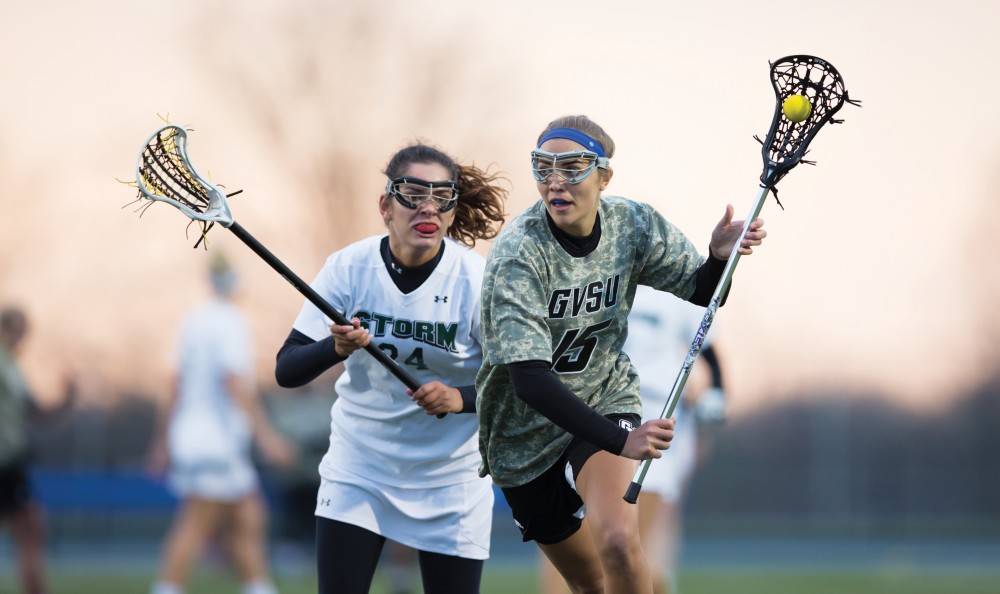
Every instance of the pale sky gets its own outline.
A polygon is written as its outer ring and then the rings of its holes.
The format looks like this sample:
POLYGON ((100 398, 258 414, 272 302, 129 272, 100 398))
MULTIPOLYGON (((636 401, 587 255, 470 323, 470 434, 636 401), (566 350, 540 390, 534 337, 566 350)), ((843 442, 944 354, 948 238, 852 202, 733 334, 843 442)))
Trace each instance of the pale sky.
POLYGON ((376 207, 384 161, 409 139, 425 138, 464 160, 506 171, 514 188, 507 209, 513 215, 537 199, 526 159, 534 139, 550 119, 569 113, 586 113, 610 132, 618 147, 610 193, 652 203, 703 249, 727 202, 743 217, 755 198, 762 162, 754 134, 765 135, 774 105, 767 62, 791 54, 814 54, 834 64, 864 108, 843 108, 844 125, 823 128, 808 155, 819 167, 798 166, 778 186, 785 211, 770 200, 763 211, 770 237, 756 254, 740 261, 730 301, 715 321, 737 412, 810 389, 872 390, 913 406, 944 404, 988 371, 981 366, 998 329, 996 314, 985 308, 999 290, 988 226, 997 214, 1000 113, 995 109, 998 8, 991 2, 844 2, 777 13, 786 3, 597 2, 427 0, 324 3, 304 1, 0 2, 0 300, 25 304, 35 324, 25 363, 40 391, 53 391, 62 369, 75 368, 94 399, 121 384, 159 392, 171 364, 174 326, 182 313, 204 295, 204 267, 212 250, 221 249, 238 262, 247 283, 243 302, 253 315, 260 377, 265 381, 303 298, 222 228, 211 231, 210 251, 192 250, 182 214, 160 204, 140 219, 127 204, 134 192, 114 179, 131 180, 139 146, 168 113, 172 122, 192 127, 190 150, 195 164, 228 187, 245 189, 231 204, 237 220, 308 281, 329 252, 381 229, 376 207), (341 171, 350 171, 352 196, 317 191, 339 183, 341 171), (303 232, 318 220, 310 205, 325 199, 320 239, 303 232), (417 98, 423 81, 436 81, 417 98))

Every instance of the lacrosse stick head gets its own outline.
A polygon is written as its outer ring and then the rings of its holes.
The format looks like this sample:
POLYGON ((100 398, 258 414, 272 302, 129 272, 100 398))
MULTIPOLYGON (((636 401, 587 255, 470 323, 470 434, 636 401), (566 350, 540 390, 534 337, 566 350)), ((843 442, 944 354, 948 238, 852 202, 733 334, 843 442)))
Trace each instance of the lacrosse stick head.
POLYGON ((203 237, 212 224, 217 222, 228 228, 234 221, 225 194, 198 172, 191 162, 187 152, 187 131, 177 125, 169 124, 155 131, 143 145, 137 161, 136 176, 139 198, 170 204, 181 211, 192 220, 200 223, 203 237))
POLYGON ((769 131, 763 143, 762 154, 764 165, 761 181, 764 187, 771 188, 786 174, 802 160, 808 146, 821 128, 828 123, 842 123, 832 117, 843 107, 845 102, 857 105, 861 103, 849 98, 841 75, 831 64, 817 57, 805 55, 791 55, 771 63, 771 80, 776 96, 775 110, 769 131), (783 103, 792 95, 803 95, 811 105, 811 111, 805 119, 794 123, 783 114, 783 103))

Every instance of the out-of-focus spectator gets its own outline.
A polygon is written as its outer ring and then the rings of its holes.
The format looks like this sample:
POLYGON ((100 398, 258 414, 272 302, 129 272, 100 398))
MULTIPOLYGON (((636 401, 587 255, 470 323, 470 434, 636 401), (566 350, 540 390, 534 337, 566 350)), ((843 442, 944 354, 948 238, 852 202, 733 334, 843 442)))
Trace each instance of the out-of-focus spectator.
POLYGON ((253 386, 251 335, 248 322, 233 300, 237 287, 237 275, 223 259, 215 259, 209 274, 215 298, 191 311, 182 323, 179 339, 179 365, 166 409, 159 419, 149 462, 150 471, 159 475, 169 470, 169 485, 182 500, 171 529, 165 539, 158 579, 152 587, 152 594, 180 594, 194 564, 219 529, 223 529, 245 594, 277 594, 270 577, 266 552, 267 515, 250 451, 254 440, 266 459, 283 466, 293 461, 295 450, 271 425, 253 386))
POLYGON ((28 427, 30 417, 38 413, 50 414, 55 410, 64 410, 72 404, 76 392, 74 382, 67 380, 65 398, 57 406, 46 405, 35 399, 17 363, 16 358, 29 331, 28 319, 24 311, 15 306, 7 306, 0 310, 0 521, 8 527, 17 550, 17 562, 20 581, 25 594, 45 594, 49 592, 46 578, 45 557, 45 526, 43 510, 33 494, 28 471, 30 454, 28 427))

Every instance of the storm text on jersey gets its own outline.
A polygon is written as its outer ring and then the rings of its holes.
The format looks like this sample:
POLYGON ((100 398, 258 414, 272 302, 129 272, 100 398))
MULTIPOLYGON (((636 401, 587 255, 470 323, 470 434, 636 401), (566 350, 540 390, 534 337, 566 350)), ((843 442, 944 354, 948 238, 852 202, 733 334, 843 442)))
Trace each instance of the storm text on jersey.
POLYGON ((455 344, 458 328, 458 323, 451 323, 411 320, 403 318, 396 318, 390 315, 364 311, 359 311, 353 315, 360 320, 362 327, 367 328, 374 338, 385 337, 387 334, 399 339, 410 339, 420 342, 451 352, 458 352, 455 344))
POLYGON ((608 277, 605 281, 594 281, 583 287, 577 287, 565 289, 556 289, 551 292, 548 308, 548 318, 553 319, 562 319, 568 317, 576 317, 582 313, 591 314, 598 312, 603 308, 609 308, 615 305, 618 300, 621 276, 619 273, 612 277, 608 277))

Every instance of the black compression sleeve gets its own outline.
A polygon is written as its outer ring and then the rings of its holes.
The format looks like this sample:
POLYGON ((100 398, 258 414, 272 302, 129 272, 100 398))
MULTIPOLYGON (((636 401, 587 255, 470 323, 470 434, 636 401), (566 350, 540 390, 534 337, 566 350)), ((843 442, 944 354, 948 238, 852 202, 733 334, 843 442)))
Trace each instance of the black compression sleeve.
POLYGON ((319 341, 315 341, 302 333, 293 329, 276 356, 275 378, 279 386, 287 388, 299 387, 305 385, 336 364, 347 359, 338 355, 335 350, 333 336, 331 335, 319 341))
POLYGON ((476 413, 476 402, 477 394, 475 385, 469 385, 467 386, 461 386, 457 387, 461 394, 463 402, 463 406, 462 413, 476 413))
MULTIPOLYGON (((721 279, 727 262, 714 257, 709 249, 709 255, 706 260, 698 270, 696 274, 695 291, 687 301, 702 307, 707 307, 718 284, 721 279)), ((720 306, 726 302, 729 293, 730 285, 721 299, 720 306)))
POLYGON ((721 365, 717 354, 712 345, 706 345, 702 350, 700 354, 702 358, 708 365, 710 369, 712 387, 720 389, 723 389, 723 383, 721 365))
POLYGON ((591 443, 600 448, 616 455, 621 454, 628 436, 628 431, 608 419, 590 407, 563 385, 550 369, 549 364, 544 361, 535 360, 508 364, 507 368, 514 388, 515 394, 533 408, 564 430, 591 443))

